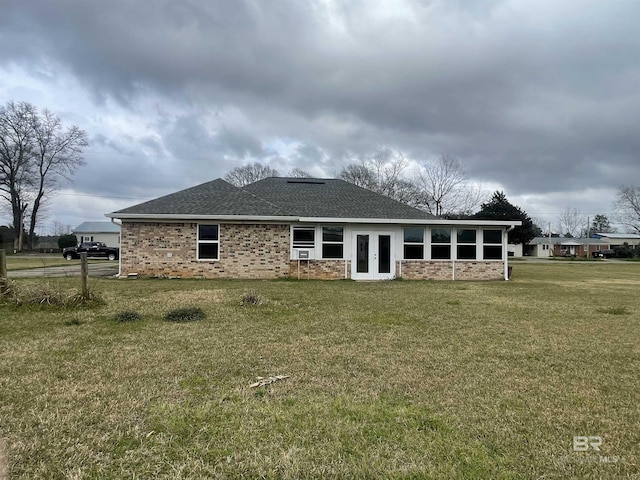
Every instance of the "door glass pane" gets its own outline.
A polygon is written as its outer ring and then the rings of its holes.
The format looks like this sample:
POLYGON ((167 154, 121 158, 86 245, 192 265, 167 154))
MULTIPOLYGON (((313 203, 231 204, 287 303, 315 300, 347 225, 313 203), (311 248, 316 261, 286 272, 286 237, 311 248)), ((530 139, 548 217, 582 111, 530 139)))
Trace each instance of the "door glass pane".
POLYGON ((378 273, 391 273, 391 239, 389 235, 380 235, 378 238, 378 273))
POLYGON ((356 269, 357 273, 369 273, 368 265, 369 267, 369 235, 357 235, 357 262, 356 269))

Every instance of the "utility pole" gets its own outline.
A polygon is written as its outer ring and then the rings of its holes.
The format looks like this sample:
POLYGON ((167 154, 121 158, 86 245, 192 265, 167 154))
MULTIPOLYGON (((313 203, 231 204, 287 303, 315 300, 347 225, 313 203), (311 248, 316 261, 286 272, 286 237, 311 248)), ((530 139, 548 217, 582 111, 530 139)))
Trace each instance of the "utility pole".
POLYGON ((591 217, 587 216, 587 220, 586 239, 586 258, 589 258, 589 247, 590 227, 590 218, 591 217))
POLYGON ((548 229, 548 247, 549 253, 548 251, 548 256, 553 256, 552 253, 551 229, 551 222, 549 222, 548 229))

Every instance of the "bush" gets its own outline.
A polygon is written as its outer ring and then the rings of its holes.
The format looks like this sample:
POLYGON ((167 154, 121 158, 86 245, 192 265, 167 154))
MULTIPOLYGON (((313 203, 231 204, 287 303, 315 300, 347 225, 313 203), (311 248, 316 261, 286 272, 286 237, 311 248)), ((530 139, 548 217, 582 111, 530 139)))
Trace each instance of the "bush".
POLYGON ((119 313, 115 316, 115 320, 118 322, 132 322, 141 320, 142 316, 138 313, 133 311, 124 311, 119 313))
POLYGON ((197 307, 188 307, 170 311, 165 315, 164 320, 171 322, 183 322, 198 321, 206 318, 206 315, 202 309, 197 307))
POLYGON ((75 235, 71 234, 67 234, 65 235, 61 235, 58 239, 58 245, 60 249, 63 249, 69 247, 75 247, 77 244, 77 239, 75 235))
POLYGON ((241 300, 241 306, 258 306, 262 305, 263 301, 260 295, 256 291, 252 290, 251 291, 244 293, 241 300))

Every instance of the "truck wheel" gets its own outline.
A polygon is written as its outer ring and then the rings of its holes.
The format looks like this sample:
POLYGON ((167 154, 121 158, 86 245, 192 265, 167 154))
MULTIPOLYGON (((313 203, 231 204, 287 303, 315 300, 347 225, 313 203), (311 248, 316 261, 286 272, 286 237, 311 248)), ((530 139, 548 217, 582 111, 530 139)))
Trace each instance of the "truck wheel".
POLYGON ((73 258, 74 258, 72 254, 68 253, 65 257, 67 261, 73 260, 73 258))
POLYGON ((112 253, 110 253, 107 258, 109 259, 107 260, 114 261, 116 259, 116 255, 112 253))

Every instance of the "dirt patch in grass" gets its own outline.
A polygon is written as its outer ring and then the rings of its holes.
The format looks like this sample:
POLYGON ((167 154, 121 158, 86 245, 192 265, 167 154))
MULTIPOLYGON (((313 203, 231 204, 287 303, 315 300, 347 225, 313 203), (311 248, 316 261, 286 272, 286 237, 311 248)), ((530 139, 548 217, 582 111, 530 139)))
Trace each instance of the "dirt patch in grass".
POLYGON ((149 295, 147 301, 157 305, 167 306, 171 307, 189 305, 195 303, 202 303, 206 304, 215 303, 219 303, 225 300, 226 296, 226 292, 221 289, 199 289, 197 290, 173 290, 158 292, 154 292, 149 295))

